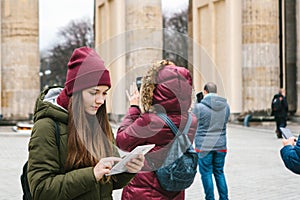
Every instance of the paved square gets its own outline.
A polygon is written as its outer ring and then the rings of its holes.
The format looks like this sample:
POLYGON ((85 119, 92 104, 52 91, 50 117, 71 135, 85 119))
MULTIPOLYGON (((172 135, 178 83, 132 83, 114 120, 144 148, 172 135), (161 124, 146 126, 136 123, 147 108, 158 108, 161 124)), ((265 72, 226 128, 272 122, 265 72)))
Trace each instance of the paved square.
MULTIPOLYGON (((279 151, 282 146, 281 140, 277 139, 272 128, 268 130, 263 128, 243 127, 239 125, 230 124, 228 128, 228 152, 225 165, 225 171, 229 192, 229 198, 233 200, 295 200, 300 198, 298 191, 300 180, 300 176, 292 173, 286 169, 280 157, 279 151), (283 190, 282 184, 286 185, 283 190)), ((11 128, 4 127, 0 127, 0 182, 0 200, 4 200, 21 199, 22 195, 20 180, 20 176, 24 162, 28 159, 27 146, 29 139, 29 135, 19 135, 11 130, 11 128)), ((204 194, 199 173, 198 173, 192 186, 186 190, 186 200, 204 199, 204 194)), ((121 189, 114 192, 114 199, 120 199, 121 189)), ((216 199, 218 199, 217 191, 215 191, 216 195, 216 199)))

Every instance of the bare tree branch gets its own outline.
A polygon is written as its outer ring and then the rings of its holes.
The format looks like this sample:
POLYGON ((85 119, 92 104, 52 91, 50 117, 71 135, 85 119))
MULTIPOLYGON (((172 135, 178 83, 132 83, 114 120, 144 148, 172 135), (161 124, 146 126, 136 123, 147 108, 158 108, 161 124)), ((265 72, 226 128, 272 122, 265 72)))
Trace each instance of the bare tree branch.
POLYGON ((41 87, 43 88, 50 85, 63 85, 65 81, 65 78, 67 70, 67 64, 70 57, 74 49, 83 46, 94 47, 94 36, 93 29, 91 21, 87 18, 83 18, 79 20, 74 20, 70 22, 67 26, 61 28, 57 35, 59 42, 52 47, 45 53, 41 57, 41 72, 45 72, 46 70, 50 70, 51 74, 46 75, 41 73, 41 87))

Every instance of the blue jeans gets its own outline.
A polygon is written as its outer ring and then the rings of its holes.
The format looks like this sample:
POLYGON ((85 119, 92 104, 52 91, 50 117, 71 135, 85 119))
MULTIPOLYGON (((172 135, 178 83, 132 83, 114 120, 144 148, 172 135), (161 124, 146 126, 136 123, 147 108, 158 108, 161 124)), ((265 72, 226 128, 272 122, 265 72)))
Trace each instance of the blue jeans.
POLYGON ((208 152, 202 152, 198 153, 199 157, 198 161, 199 169, 201 176, 201 178, 205 193, 205 199, 208 200, 214 200, 214 188, 213 184, 212 173, 214 176, 219 195, 219 199, 222 200, 228 200, 228 191, 223 169, 224 167, 226 152, 212 151, 208 152))

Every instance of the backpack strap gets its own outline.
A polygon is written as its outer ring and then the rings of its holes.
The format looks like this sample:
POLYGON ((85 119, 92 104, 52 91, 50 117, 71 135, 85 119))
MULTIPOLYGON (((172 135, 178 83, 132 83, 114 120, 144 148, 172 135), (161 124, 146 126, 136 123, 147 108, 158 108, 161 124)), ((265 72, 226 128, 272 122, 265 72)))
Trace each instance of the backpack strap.
POLYGON ((182 134, 187 134, 189 129, 192 122, 192 117, 190 112, 188 115, 188 119, 185 127, 183 131, 181 133, 170 118, 164 113, 157 113, 157 114, 171 129, 175 136, 178 136, 182 134))
POLYGON ((174 141, 176 141, 176 142, 172 144, 168 152, 168 154, 162 166, 166 166, 170 164, 174 161, 174 158, 179 158, 183 154, 186 152, 192 152, 194 151, 190 140, 187 135, 192 122, 192 117, 191 113, 188 113, 188 119, 185 127, 183 131, 178 130, 178 129, 170 118, 164 113, 157 113, 158 116, 170 127, 172 131, 175 136, 174 141))
MULTIPOLYGON (((53 120, 55 123, 55 132, 56 144, 58 149, 59 163, 61 162, 60 149, 60 131, 58 123, 58 121, 54 120, 53 120)), ((62 172, 64 171, 63 166, 61 166, 60 169, 61 173, 62 172)))
MULTIPOLYGON (((31 200, 32 198, 30 191, 29 186, 27 175, 28 169, 28 160, 27 160, 23 167, 22 173, 20 177, 21 181, 22 188, 23 192, 23 199, 26 200, 31 200)), ((59 160, 60 163, 60 131, 58 123, 56 120, 52 120, 55 122, 55 132, 56 144, 58 148, 59 160)), ((63 168, 62 166, 60 170, 63 170, 63 168)))
POLYGON ((60 150, 60 131, 59 126, 57 121, 53 121, 55 122, 55 127, 56 131, 55 132, 56 140, 56 144, 58 148, 59 152, 60 150))

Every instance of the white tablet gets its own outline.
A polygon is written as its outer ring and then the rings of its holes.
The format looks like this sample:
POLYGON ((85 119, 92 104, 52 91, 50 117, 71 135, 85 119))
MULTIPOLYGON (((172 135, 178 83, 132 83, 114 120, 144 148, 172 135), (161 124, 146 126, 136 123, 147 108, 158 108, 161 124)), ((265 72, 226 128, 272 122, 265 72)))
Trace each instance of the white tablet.
POLYGON ((149 144, 151 145, 146 145, 138 146, 124 157, 122 160, 112 167, 110 174, 106 174, 108 177, 108 175, 112 175, 120 173, 127 171, 127 168, 125 167, 126 163, 132 159, 133 158, 137 157, 137 155, 142 154, 144 155, 152 149, 155 145, 156 144, 149 144))

